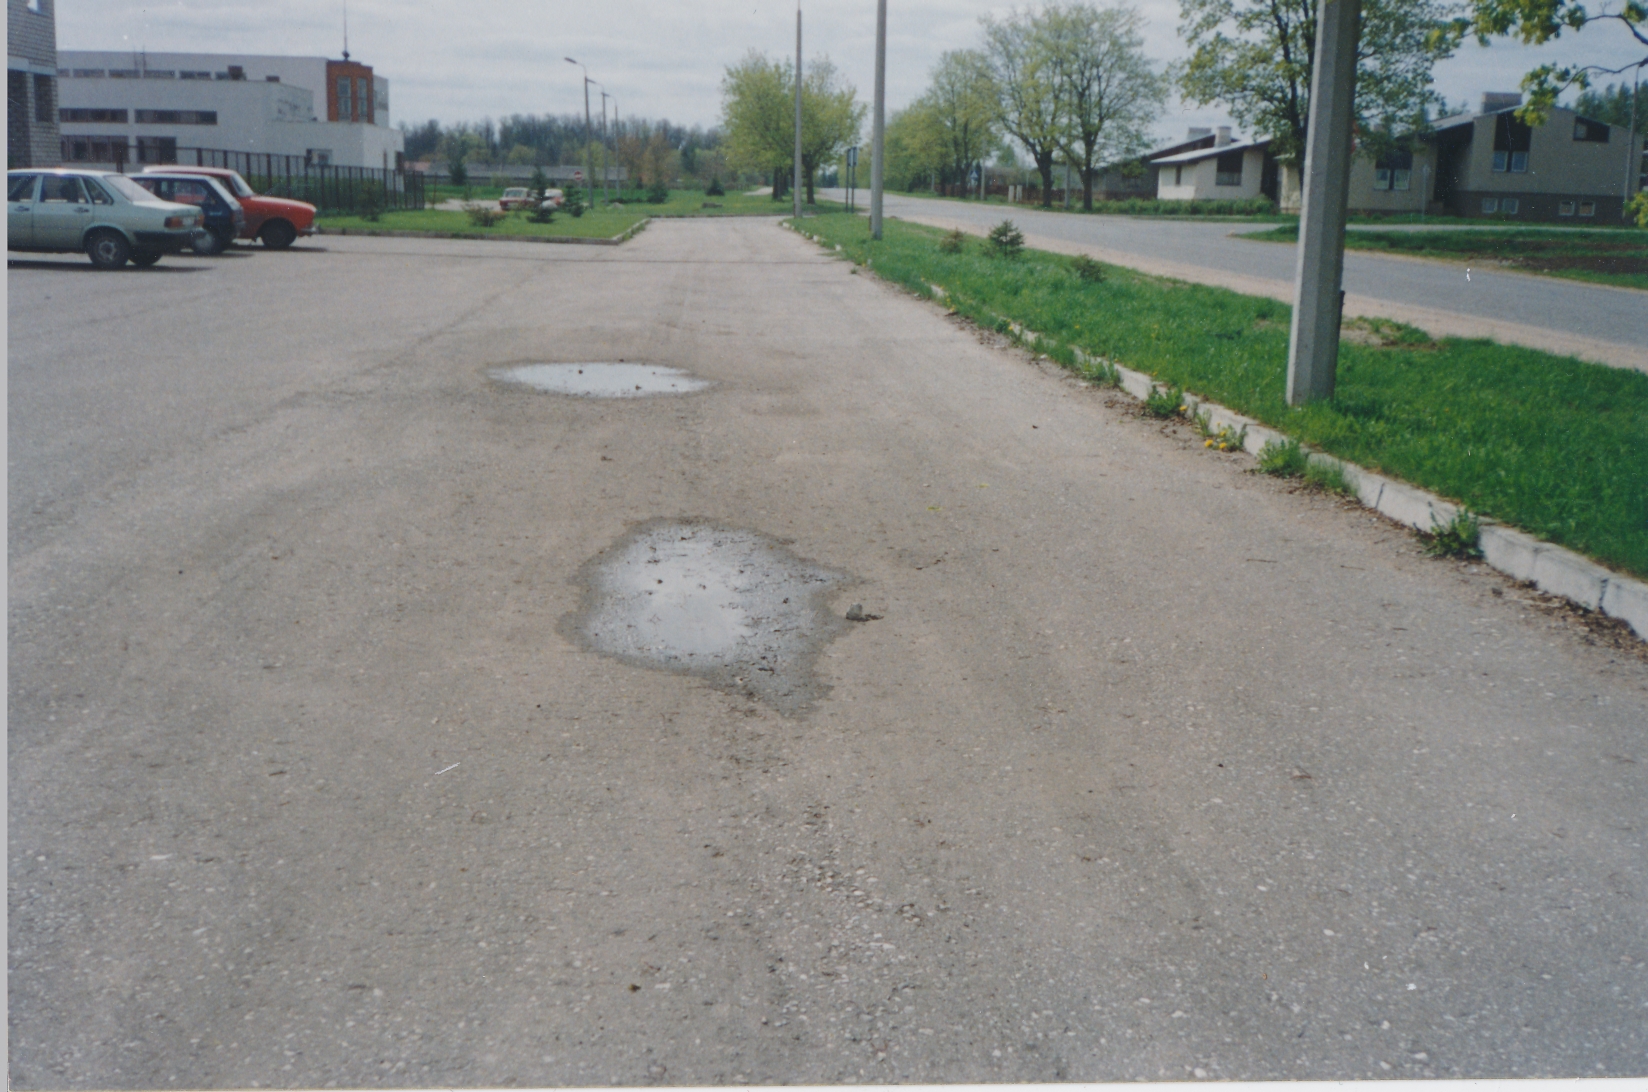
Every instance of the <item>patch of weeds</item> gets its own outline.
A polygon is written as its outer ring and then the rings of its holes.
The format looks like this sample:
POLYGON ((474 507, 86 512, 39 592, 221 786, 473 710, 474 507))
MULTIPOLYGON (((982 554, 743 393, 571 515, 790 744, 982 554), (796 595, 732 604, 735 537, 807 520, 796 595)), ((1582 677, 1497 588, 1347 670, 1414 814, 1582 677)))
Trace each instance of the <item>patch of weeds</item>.
POLYGON ((1221 451, 1238 451, 1244 449, 1247 429, 1245 425, 1239 429, 1226 425, 1214 430, 1204 431, 1204 447, 1221 451))
POLYGON ((1461 558, 1480 558, 1480 521, 1476 514, 1466 509, 1458 509, 1453 519, 1444 524, 1433 522, 1432 531, 1421 536, 1426 540, 1425 550, 1430 556, 1461 558))
POLYGON ((710 182, 704 192, 706 197, 716 197, 725 195, 725 190, 719 180, 718 176, 713 176, 710 182))
POLYGON ((1107 360, 1093 360, 1079 369, 1079 374, 1087 381, 1101 387, 1119 387, 1121 382, 1120 372, 1115 364, 1107 360))
POLYGON ((1153 389, 1144 402, 1144 410, 1148 415, 1158 418, 1170 418, 1176 416, 1185 409, 1182 388, 1172 387, 1165 389, 1153 389))
POLYGON ((1438 347, 1423 331, 1392 320, 1368 316, 1362 316, 1345 321, 1341 327, 1341 340, 1353 343, 1389 349, 1434 349, 1438 347))
POLYGON ((1304 474, 1304 480, 1308 486, 1337 495, 1353 497, 1357 495, 1357 490, 1347 476, 1341 464, 1324 461, 1315 461, 1307 464, 1304 474))
POLYGON ((1258 470, 1263 473, 1281 477, 1299 477, 1305 474, 1308 466, 1308 459, 1299 442, 1293 438, 1283 442, 1267 441, 1258 455, 1258 470))
POLYGON ((1084 255, 1078 255, 1071 259, 1071 268, 1080 280, 1086 283, 1103 283, 1106 277, 1106 272, 1103 264, 1084 255))
POLYGON ((992 251, 997 257, 1016 258, 1021 255, 1024 247, 1024 235, 1010 220, 1004 220, 989 232, 988 241, 992 251))
POLYGON ((478 227, 485 228, 493 227, 504 219, 507 214, 500 209, 477 202, 468 202, 463 207, 471 224, 478 227))
POLYGON ((965 248, 966 234, 958 228, 951 231, 941 237, 937 245, 940 251, 947 254, 960 254, 965 248))

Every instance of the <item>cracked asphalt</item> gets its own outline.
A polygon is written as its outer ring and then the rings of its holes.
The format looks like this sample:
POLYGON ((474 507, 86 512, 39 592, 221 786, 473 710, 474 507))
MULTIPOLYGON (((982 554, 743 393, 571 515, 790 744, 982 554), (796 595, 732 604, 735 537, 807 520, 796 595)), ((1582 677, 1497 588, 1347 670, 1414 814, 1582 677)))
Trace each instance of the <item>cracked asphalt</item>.
POLYGON ((345 237, 104 275, 75 257, 9 265, 9 1083, 17 1088, 928 1082, 1639 1075, 1648 1070, 1648 658, 1489 571, 1424 557, 1410 535, 1359 508, 1250 474, 1245 456, 1225 455, 849 267, 767 220, 661 221, 621 248, 345 237), (842 578, 827 605, 881 616, 822 635, 811 708, 789 716, 734 684, 616 661, 565 637, 581 603, 580 568, 651 520, 745 529, 842 578), (488 373, 510 365, 614 360, 677 366, 714 384, 692 395, 597 402, 499 384, 488 373))

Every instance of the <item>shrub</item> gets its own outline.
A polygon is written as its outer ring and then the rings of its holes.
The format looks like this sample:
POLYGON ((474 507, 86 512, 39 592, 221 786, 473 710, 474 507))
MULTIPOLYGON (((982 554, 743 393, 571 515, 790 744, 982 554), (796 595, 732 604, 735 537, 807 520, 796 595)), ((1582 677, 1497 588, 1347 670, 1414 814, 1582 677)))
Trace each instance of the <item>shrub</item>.
POLYGON ((1263 473, 1283 477, 1299 477, 1305 473, 1308 463, 1308 457, 1297 440, 1291 439, 1281 442, 1267 441, 1258 455, 1258 470, 1263 473))
POLYGON ((450 181, 454 186, 463 187, 468 185, 468 175, 466 165, 461 155, 451 161, 449 168, 449 175, 450 181))
POLYGON ((1184 409, 1182 388, 1173 387, 1165 389, 1153 389, 1144 402, 1144 410, 1148 415, 1159 418, 1170 418, 1176 416, 1184 409))
POLYGON ((548 224, 553 222, 555 213, 555 207, 543 204, 541 200, 531 207, 528 216, 530 222, 541 224, 548 224))
POLYGON ((483 228, 491 228, 503 220, 507 214, 500 209, 484 204, 476 202, 468 202, 463 207, 472 225, 483 228))
POLYGON ((1071 265, 1073 270, 1081 281, 1089 283, 1102 283, 1105 279, 1105 268, 1103 264, 1084 255, 1079 255, 1072 258, 1071 265))
POLYGON ((669 197, 668 187, 662 182, 655 182, 648 188, 646 199, 649 204, 663 204, 667 202, 669 197))
POLYGON ((579 218, 586 209, 581 196, 576 192, 572 192, 565 195, 561 210, 574 218, 579 218))
POLYGON ((357 198, 357 207, 360 215, 368 221, 375 222, 380 220, 385 207, 385 194, 383 184, 375 180, 366 180, 361 185, 357 198))
POLYGON ((720 196, 724 196, 725 191, 717 176, 712 178, 710 182, 704 191, 706 196, 711 197, 720 196))
POLYGON ((534 170, 529 180, 528 185, 530 192, 535 196, 541 199, 542 195, 549 187, 549 180, 542 166, 534 166, 534 170))
POLYGON ((941 237, 938 243, 938 248, 942 253, 953 254, 961 253, 964 248, 966 237, 964 232, 957 228, 941 237))
POLYGON ((1426 552, 1432 556, 1464 558, 1478 558, 1482 556, 1480 545, 1480 522, 1476 514, 1462 508, 1457 510, 1454 517, 1445 524, 1433 522, 1431 533, 1421 535, 1426 539, 1426 552))
POLYGON ((989 232, 988 241, 993 253, 1000 257, 1015 258, 1021 255, 1024 245, 1024 234, 1009 220, 1004 220, 989 232))

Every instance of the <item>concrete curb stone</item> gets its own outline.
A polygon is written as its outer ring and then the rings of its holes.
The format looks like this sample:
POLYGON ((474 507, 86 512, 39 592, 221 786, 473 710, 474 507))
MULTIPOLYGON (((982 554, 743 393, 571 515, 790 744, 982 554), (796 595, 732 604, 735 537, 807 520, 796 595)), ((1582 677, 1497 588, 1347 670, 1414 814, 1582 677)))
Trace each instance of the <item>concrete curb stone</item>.
MULTIPOLYGON (((1483 519, 1479 542, 1485 564, 1519 581, 1532 583, 1539 589, 1626 622, 1640 638, 1648 642, 1648 583, 1615 573, 1566 548, 1540 541, 1529 534, 1483 519)), ((1426 534, 1452 521, 1463 509, 1429 492, 1313 450, 1307 455, 1313 464, 1338 466, 1353 486, 1360 504, 1426 534)), ((1190 414, 1204 413, 1210 426, 1245 430, 1244 450, 1257 456, 1267 442, 1285 442, 1286 435, 1221 405, 1186 393, 1185 402, 1190 414)), ((1073 358, 1085 368, 1107 363, 1116 370, 1121 390, 1141 401, 1157 390, 1169 389, 1148 375, 1071 347, 1073 358)), ((1023 344, 1052 346, 1053 340, 1010 321, 1007 329, 1023 344)), ((947 301, 951 294, 939 284, 926 283, 934 298, 947 301)))

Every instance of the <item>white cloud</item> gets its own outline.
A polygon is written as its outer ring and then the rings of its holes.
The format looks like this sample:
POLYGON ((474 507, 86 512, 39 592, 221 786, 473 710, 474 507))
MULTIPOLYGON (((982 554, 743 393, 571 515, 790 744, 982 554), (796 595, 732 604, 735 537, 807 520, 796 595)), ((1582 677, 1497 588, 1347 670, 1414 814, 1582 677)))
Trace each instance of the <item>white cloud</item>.
MULTIPOLYGON (((700 0, 694 3, 618 0, 598 4, 512 0, 473 5, 356 0, 349 10, 350 53, 390 80, 395 120, 474 120, 517 113, 579 113, 582 109, 580 70, 564 62, 566 55, 583 61, 625 114, 710 125, 718 119, 721 72, 753 48, 771 55, 794 54, 795 7, 756 0, 700 0)), ((338 56, 343 46, 342 3, 328 0, 299 0, 278 4, 248 0, 181 0, 145 8, 109 0, 60 0, 57 10, 59 48, 272 53, 338 56)), ((977 45, 981 14, 1005 15, 1010 5, 979 0, 889 0, 888 98, 894 109, 921 93, 932 64, 946 50, 977 45)), ((1502 42, 1487 50, 1471 42, 1438 69, 1438 87, 1450 101, 1475 100, 1483 90, 1515 90, 1523 72, 1542 60, 1581 58, 1619 65, 1635 59, 1624 34, 1605 24, 1542 50, 1502 42)), ((875 0, 817 0, 804 5, 805 55, 827 54, 868 101, 873 89, 875 0)), ((1139 0, 1148 22, 1147 50, 1162 62, 1181 58, 1177 0, 1139 0)), ((1218 107, 1176 108, 1159 129, 1175 135, 1187 125, 1229 123, 1218 107)))

